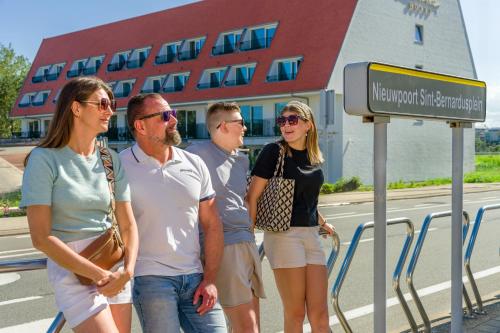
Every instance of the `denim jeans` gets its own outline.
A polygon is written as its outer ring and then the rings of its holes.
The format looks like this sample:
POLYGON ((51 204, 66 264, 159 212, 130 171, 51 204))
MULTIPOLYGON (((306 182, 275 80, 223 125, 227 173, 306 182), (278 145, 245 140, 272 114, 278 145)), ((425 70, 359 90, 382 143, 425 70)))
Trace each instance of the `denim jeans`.
POLYGON ((227 333, 224 315, 220 304, 217 302, 213 309, 202 316, 195 311, 201 304, 201 296, 197 305, 193 303, 193 298, 196 290, 203 277, 201 273, 185 275, 175 276, 155 276, 151 275, 135 277, 133 291, 133 302, 142 326, 143 333, 157 333, 161 332, 172 333, 176 333, 180 332, 180 327, 186 333, 227 333))

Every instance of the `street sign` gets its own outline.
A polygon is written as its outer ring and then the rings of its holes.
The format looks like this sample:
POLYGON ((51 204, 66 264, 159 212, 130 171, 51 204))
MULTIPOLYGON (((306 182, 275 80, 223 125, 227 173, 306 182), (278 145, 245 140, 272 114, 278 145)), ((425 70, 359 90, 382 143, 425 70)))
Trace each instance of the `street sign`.
POLYGON ((388 116, 447 120, 452 121, 477 122, 484 122, 486 114, 486 83, 481 81, 430 72, 373 62, 347 64, 344 70, 344 107, 347 114, 362 116, 373 116, 377 115, 388 116))

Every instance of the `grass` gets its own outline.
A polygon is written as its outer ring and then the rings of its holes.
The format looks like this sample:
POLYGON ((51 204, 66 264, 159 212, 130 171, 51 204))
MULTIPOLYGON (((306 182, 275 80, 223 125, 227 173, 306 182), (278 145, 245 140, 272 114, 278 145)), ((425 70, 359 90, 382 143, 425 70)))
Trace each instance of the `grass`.
MULTIPOLYGON (((464 175, 464 183, 487 183, 500 182, 500 155, 475 155, 475 161, 476 171, 471 172, 464 175)), ((321 189, 321 193, 325 194, 329 193, 350 191, 354 190, 361 191, 372 191, 374 186, 361 184, 361 183, 357 177, 354 177, 350 180, 341 179, 334 184, 325 183, 321 189), (358 186, 352 190, 341 185, 350 182, 356 178, 358 180, 355 182, 358 186), (329 190, 331 189, 336 189, 333 191, 329 190)), ((435 186, 449 184, 453 183, 451 177, 449 178, 439 178, 422 181, 412 181, 406 182, 402 180, 388 184, 386 189, 396 189, 415 188, 429 186, 435 186)))
POLYGON ((8 207, 18 207, 21 199, 21 190, 13 192, 7 193, 0 195, 0 217, 7 216, 17 216, 24 215, 24 213, 15 212, 17 213, 15 213, 9 212, 8 207))

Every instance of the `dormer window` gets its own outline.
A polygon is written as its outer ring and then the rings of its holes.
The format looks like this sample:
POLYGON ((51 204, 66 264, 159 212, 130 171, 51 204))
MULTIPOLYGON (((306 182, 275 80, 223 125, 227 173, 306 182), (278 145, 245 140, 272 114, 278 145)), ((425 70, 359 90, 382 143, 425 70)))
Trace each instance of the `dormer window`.
POLYGON ((131 52, 131 50, 126 50, 128 51, 119 52, 115 53, 111 61, 107 66, 107 70, 110 71, 118 71, 122 69, 126 63, 131 52))
POLYGON ((28 93, 24 94, 18 104, 19 107, 27 107, 31 105, 34 98, 37 93, 35 92, 31 92, 33 93, 28 93))
POLYGON ((125 80, 119 81, 115 84, 114 88, 113 93, 116 99, 117 98, 128 97, 130 94, 132 90, 136 80, 134 79, 130 79, 132 80, 125 80))
POLYGON ((182 41, 177 42, 164 44, 161 48, 158 54, 155 58, 155 63, 158 64, 162 64, 174 62, 177 56, 179 49, 181 45, 182 41))
POLYGON ((267 77, 267 81, 272 82, 282 81, 295 80, 298 73, 299 68, 303 58, 301 56, 292 58, 276 60, 272 63, 271 68, 267 77))
POLYGON ((240 42, 243 33, 243 29, 235 31, 227 32, 220 34, 215 45, 212 49, 212 54, 217 55, 226 54, 235 52, 240 42))
POLYGON ((67 78, 71 78, 80 76, 82 74, 86 64, 88 60, 88 58, 84 58, 84 59, 75 60, 72 65, 70 69, 67 73, 67 78))
POLYGON ((127 61, 127 68, 129 69, 138 68, 142 67, 144 63, 149 55, 151 48, 152 47, 144 47, 146 48, 137 49, 133 50, 129 57, 127 61))
POLYGON ((46 74, 45 77, 46 80, 49 81, 57 80, 64 67, 66 63, 64 62, 62 63, 60 63, 52 65, 46 74))
POLYGON ((34 106, 39 106, 43 105, 46 101, 50 93, 50 90, 44 90, 46 91, 41 91, 36 94, 32 100, 32 103, 30 103, 34 106))
POLYGON ((200 89, 214 88, 221 87, 227 68, 228 67, 221 67, 223 68, 218 68, 208 69, 204 71, 200 80, 197 87, 200 89))
POLYGON ((162 89, 162 87, 167 76, 168 75, 163 75, 159 76, 151 76, 147 78, 146 79, 143 86, 141 90, 141 93, 160 93, 162 89))
POLYGON ((83 70, 83 74, 86 75, 92 75, 96 74, 100 67, 103 62, 105 55, 100 55, 102 56, 97 56, 89 58, 83 70))
POLYGON ((47 73, 48 73, 51 66, 52 65, 48 65, 46 66, 42 66, 38 68, 35 74, 32 78, 32 82, 35 83, 43 82, 45 78, 47 73))
POLYGON ((182 44, 179 51, 178 56, 178 60, 180 61, 196 59, 199 53, 200 53, 203 46, 206 38, 204 37, 200 37, 202 38, 196 38, 185 40, 182 44))
POLYGON ((174 92, 182 91, 183 90, 190 75, 189 71, 182 73, 177 73, 168 75, 168 77, 165 82, 163 87, 163 91, 167 93, 174 92))
POLYGON ((244 85, 249 84, 253 76, 256 67, 256 63, 250 63, 252 64, 247 64, 232 66, 229 71, 226 79, 224 83, 225 86, 233 86, 244 85))
POLYGON ((266 25, 255 27, 251 27, 247 29, 242 37, 240 48, 241 51, 246 51, 265 48, 269 48, 274 37, 278 23, 266 25))

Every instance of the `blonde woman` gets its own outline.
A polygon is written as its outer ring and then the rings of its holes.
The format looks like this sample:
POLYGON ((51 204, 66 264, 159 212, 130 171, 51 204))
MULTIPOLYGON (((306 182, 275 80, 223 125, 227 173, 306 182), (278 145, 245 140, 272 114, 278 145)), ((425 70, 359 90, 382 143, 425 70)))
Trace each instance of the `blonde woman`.
POLYGON ((294 195, 290 230, 282 232, 264 232, 264 248, 274 274, 284 309, 284 329, 286 333, 301 332, 306 313, 313 332, 330 332, 327 302, 327 281, 326 258, 321 245, 318 233, 320 226, 332 234, 335 229, 324 220, 317 210, 318 197, 324 177, 320 166, 323 159, 318 143, 318 135, 312 111, 306 104, 296 101, 291 101, 284 107, 276 121, 281 130, 282 138, 280 142, 266 145, 261 152, 252 171, 252 179, 247 196, 247 201, 252 221, 255 223, 257 203, 274 171, 279 156, 280 144, 286 148, 283 177, 295 180, 294 195))
POLYGON ((62 311, 69 326, 76 332, 128 333, 131 329, 131 289, 130 280, 134 272, 138 243, 137 229, 131 207, 129 186, 116 153, 109 150, 113 162, 116 206, 115 213, 125 249, 124 259, 111 270, 102 269, 78 254, 112 225, 108 217, 111 195, 100 154, 95 144, 97 134, 108 131, 108 124, 116 105, 112 91, 103 81, 95 77, 83 77, 71 80, 62 88, 47 136, 28 156, 25 161, 26 168, 23 177, 21 206, 26 207, 31 237, 34 246, 48 256, 47 268, 49 280, 53 288, 57 307, 62 311), (93 280, 93 285, 83 285, 77 280, 75 273, 93 280))

